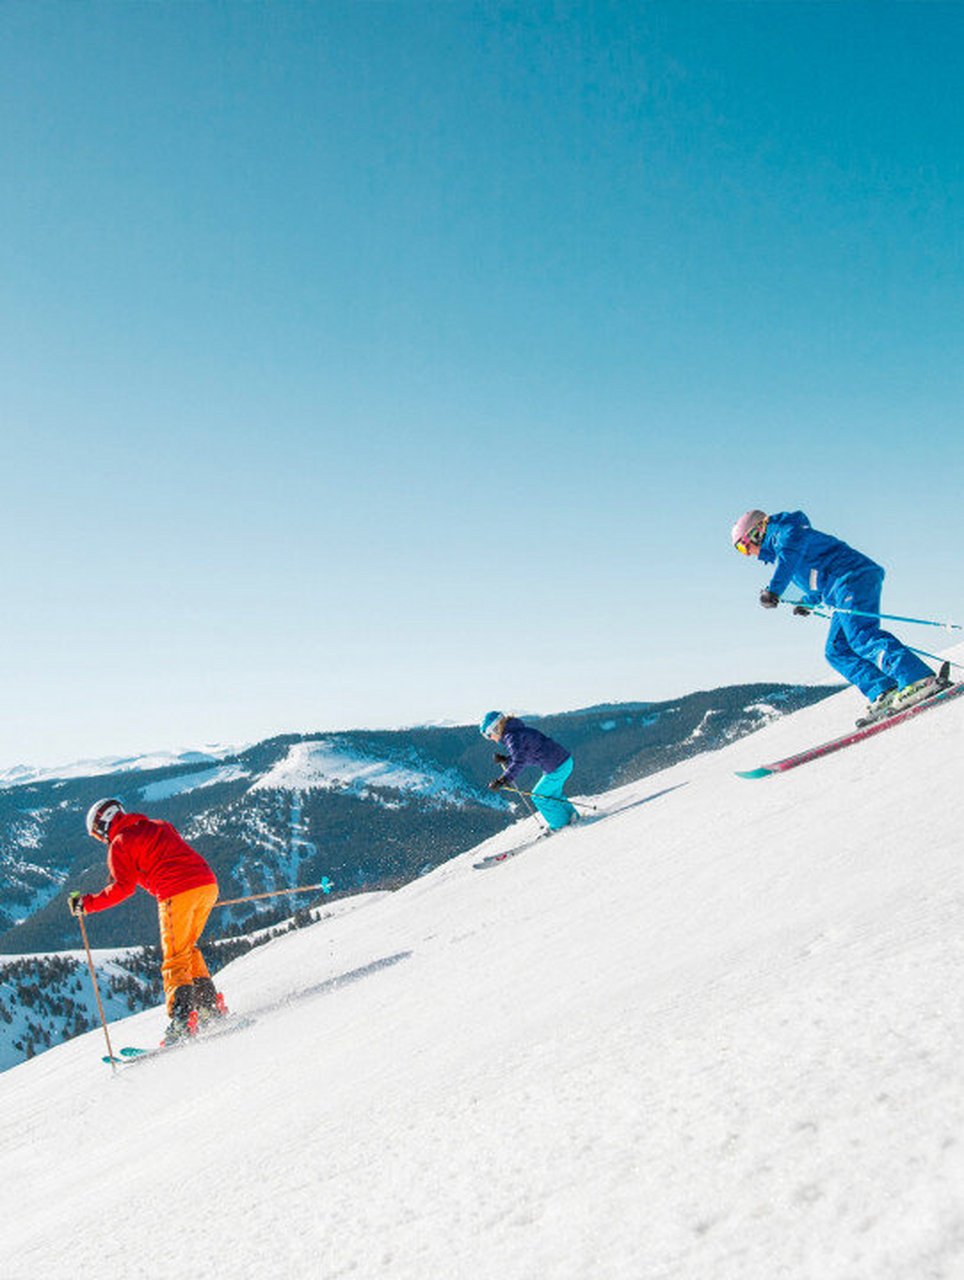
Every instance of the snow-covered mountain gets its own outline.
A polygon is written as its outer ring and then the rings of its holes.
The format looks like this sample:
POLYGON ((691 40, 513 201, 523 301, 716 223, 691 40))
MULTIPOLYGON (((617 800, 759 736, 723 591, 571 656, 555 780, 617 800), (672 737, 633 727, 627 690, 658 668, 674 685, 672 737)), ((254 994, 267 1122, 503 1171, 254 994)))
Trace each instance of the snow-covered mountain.
MULTIPOLYGON (((528 818, 393 893, 269 943, 225 967, 219 978, 232 1006, 255 1025, 109 1074, 100 1030, 84 1035, 0 1076, 0 1214, 5 1277, 16 1280, 287 1276, 485 1280, 774 1280, 956 1280, 964 1274, 964 1049, 961 1010, 964 916, 960 846, 964 799, 959 783, 964 706, 951 702, 839 754, 780 777, 747 783, 733 773, 835 735, 851 723, 860 699, 851 690, 597 799, 606 819, 569 830, 486 872, 472 869, 477 856, 525 837, 528 818)), ((114 1045, 152 1043, 164 1020, 157 1009, 112 1024, 114 1045)))
MULTIPOLYGON (((0 958, 0 1072, 98 1024, 98 1012, 84 951, 0 958)), ((141 949, 95 951, 95 966, 106 1016, 116 1019, 156 1003, 162 995, 158 972, 159 956, 147 957, 141 949)))
POLYGON ((183 765, 212 764, 226 756, 237 754, 239 747, 217 746, 179 752, 157 751, 131 756, 114 756, 82 760, 59 766, 47 767, 19 765, 0 770, 0 789, 29 783, 77 778, 86 778, 131 772, 150 771, 183 765))
MULTIPOLYGON (((156 754, 42 770, 29 780, 8 777, 0 790, 0 953, 44 952, 77 946, 76 928, 65 909, 65 893, 75 887, 93 891, 105 883, 103 850, 87 838, 82 820, 95 798, 115 793, 131 808, 172 820, 215 866, 225 897, 235 898, 329 877, 338 893, 398 886, 501 829, 515 816, 508 802, 487 792, 485 784, 495 771, 490 750, 472 726, 285 736, 236 750, 220 747, 159 758, 156 754)), ((591 791, 642 776, 692 753, 721 746, 778 714, 826 697, 831 689, 767 685, 715 690, 660 704, 631 704, 563 714, 539 722, 576 754, 575 785, 591 791)), ((156 914, 152 900, 140 893, 124 905, 91 921, 92 942, 103 949, 156 942, 156 914)), ((271 919, 277 908, 270 901, 222 910, 218 918, 221 929, 245 929, 271 919)))

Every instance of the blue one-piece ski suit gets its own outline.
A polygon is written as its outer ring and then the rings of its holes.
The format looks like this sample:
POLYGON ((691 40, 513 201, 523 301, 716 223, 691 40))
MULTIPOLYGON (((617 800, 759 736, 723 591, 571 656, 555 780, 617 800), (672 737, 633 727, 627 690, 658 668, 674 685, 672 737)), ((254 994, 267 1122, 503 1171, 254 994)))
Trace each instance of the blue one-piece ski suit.
POLYGON ((812 528, 806 515, 801 511, 770 515, 758 557, 764 564, 777 563, 768 589, 779 597, 792 582, 802 593, 802 603, 810 608, 820 604, 857 613, 833 613, 824 654, 831 666, 872 701, 888 690, 904 687, 933 673, 923 661, 889 632, 882 629, 876 616, 879 612, 885 569, 842 541, 812 528))

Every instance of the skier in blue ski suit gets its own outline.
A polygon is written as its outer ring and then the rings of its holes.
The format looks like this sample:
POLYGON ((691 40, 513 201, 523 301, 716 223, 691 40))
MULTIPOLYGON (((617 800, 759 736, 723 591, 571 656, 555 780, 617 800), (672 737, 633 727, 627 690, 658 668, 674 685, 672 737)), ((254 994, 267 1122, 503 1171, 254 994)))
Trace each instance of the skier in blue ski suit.
POLYGON ((528 766, 538 767, 543 775, 533 788, 531 794, 534 804, 551 830, 559 830, 577 819, 576 810, 563 794, 564 786, 573 769, 573 759, 567 749, 539 731, 525 725, 520 719, 489 711, 482 721, 479 729, 483 736, 500 743, 506 752, 496 754, 496 761, 503 765, 503 774, 488 785, 490 789, 497 790, 511 785, 521 770, 528 766))
POLYGON ((791 582, 802 593, 793 613, 803 616, 820 604, 851 612, 833 612, 824 654, 831 666, 865 695, 873 708, 890 702, 896 694, 923 680, 935 680, 932 671, 920 658, 880 625, 878 616, 885 570, 878 564, 839 539, 814 529, 802 511, 767 516, 754 527, 757 540, 754 549, 753 534, 747 530, 746 547, 733 535, 738 549, 776 567, 768 586, 761 592, 760 604, 773 609, 791 582))

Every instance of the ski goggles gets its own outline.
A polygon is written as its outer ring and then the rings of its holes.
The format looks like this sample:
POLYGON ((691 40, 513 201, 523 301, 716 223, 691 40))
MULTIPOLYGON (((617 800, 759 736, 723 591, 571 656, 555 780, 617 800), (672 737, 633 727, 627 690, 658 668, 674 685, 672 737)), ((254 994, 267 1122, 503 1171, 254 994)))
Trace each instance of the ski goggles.
POLYGON ((767 520, 763 520, 749 530, 735 544, 737 550, 744 555, 749 555, 752 548, 760 546, 764 537, 767 525, 767 520))

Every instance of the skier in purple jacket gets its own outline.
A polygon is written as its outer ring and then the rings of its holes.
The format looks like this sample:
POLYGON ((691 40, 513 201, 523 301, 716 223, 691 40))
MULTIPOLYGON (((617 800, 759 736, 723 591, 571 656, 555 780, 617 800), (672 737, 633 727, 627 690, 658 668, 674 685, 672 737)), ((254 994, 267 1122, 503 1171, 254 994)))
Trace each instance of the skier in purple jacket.
POLYGON ((480 726, 482 736, 503 746, 506 750, 495 754, 495 760, 503 766, 503 774, 488 785, 493 790, 511 786, 522 769, 528 766, 538 767, 543 774, 530 793, 535 805, 550 831, 558 830, 577 820, 578 815, 574 807, 563 795, 564 786, 573 769, 572 756, 565 748, 539 731, 527 726, 520 719, 492 710, 483 717, 480 726))

